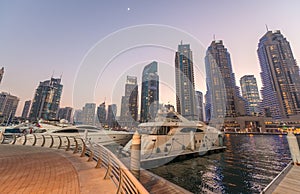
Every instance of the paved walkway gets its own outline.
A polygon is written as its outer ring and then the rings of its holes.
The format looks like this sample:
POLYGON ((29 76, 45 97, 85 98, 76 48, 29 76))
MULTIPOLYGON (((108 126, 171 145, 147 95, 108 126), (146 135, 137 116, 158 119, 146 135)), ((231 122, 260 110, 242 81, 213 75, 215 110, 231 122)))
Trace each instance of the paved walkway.
POLYGON ((0 194, 9 193, 69 193, 73 194, 78 193, 116 193, 117 189, 113 182, 109 179, 105 180, 103 178, 106 172, 104 168, 95 169, 96 161, 87 162, 87 157, 80 158, 78 154, 74 154, 60 150, 38 147, 11 145, 0 145, 0 194))
POLYGON ((283 194, 281 193, 288 194, 299 194, 300 192, 300 166, 293 166, 287 174, 276 188, 273 192, 273 194, 283 194))

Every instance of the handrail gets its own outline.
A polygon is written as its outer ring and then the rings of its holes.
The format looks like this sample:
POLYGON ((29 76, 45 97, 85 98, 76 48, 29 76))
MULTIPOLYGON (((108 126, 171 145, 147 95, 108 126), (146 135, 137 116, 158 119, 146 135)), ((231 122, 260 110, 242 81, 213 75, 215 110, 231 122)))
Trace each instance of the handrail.
MULTIPOLYGON (((107 172, 104 178, 111 177, 109 178, 114 179, 117 183, 118 189, 117 193, 145 193, 149 193, 144 187, 130 171, 111 151, 102 145, 96 144, 95 148, 94 149, 99 151, 99 153, 105 153, 105 157, 107 157, 105 160, 103 157, 101 163, 105 163, 107 164, 103 165, 107 170, 107 172)), ((101 158, 97 155, 94 156, 99 160, 101 158)))
POLYGON ((14 133, 13 138, 13 142, 12 140, 11 144, 15 144, 16 142, 16 135, 14 133))

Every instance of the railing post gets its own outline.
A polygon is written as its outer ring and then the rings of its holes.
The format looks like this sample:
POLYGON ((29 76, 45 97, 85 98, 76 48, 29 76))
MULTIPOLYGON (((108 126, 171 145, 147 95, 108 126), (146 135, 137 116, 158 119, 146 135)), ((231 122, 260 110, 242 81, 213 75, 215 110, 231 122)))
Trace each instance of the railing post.
POLYGON ((0 133, 1 140, 1 144, 3 144, 5 140, 5 136, 1 133, 3 132, 0 133))
POLYGON ((70 141, 68 137, 66 136, 65 136, 67 140, 67 148, 64 150, 67 151, 70 149, 70 141))
POLYGON ((293 162, 296 165, 300 165, 300 153, 298 144, 296 136, 292 133, 294 132, 288 132, 287 138, 289 146, 289 147, 291 154, 293 162))
POLYGON ((16 135, 14 133, 13 138, 13 142, 12 140, 11 144, 15 144, 16 140, 16 135))
POLYGON ((36 135, 34 134, 32 134, 34 139, 32 146, 35 146, 37 139, 36 140, 36 135))
POLYGON ((105 173, 104 179, 106 179, 110 178, 111 174, 111 167, 112 169, 111 164, 112 166, 110 159, 110 155, 111 154, 107 153, 108 161, 106 175, 105 173))
POLYGON ((78 143, 75 136, 72 138, 74 138, 75 146, 75 150, 74 148, 73 154, 77 153, 78 151, 78 143))
POLYGON ((122 170, 120 167, 119 176, 120 178, 118 186, 117 194, 121 193, 121 191, 123 184, 123 175, 122 170))
POLYGON ((62 145, 62 140, 60 136, 59 135, 57 136, 59 139, 59 144, 57 149, 60 149, 62 145))
POLYGON ((136 131, 133 136, 132 140, 131 151, 131 157, 130 168, 133 175, 138 179, 139 179, 140 175, 140 166, 141 148, 141 135, 136 131))
POLYGON ((42 135, 42 141, 43 139, 41 146, 42 147, 44 147, 45 141, 45 137, 46 136, 42 135))
MULTIPOLYGON (((101 166, 102 162, 101 156, 99 156, 97 162, 96 166, 95 167, 95 168, 99 168, 101 166)), ((101 155, 101 154, 100 153, 100 155, 101 155)))
POLYGON ((82 151, 80 157, 83 157, 85 155, 86 149, 86 145, 83 139, 81 137, 83 148, 82 146, 82 151))
POLYGON ((49 147, 50 148, 52 148, 54 141, 54 139, 52 135, 50 135, 51 139, 51 143, 49 147))
POLYGON ((91 152, 87 161, 89 162, 93 160, 94 154, 94 153, 91 149, 90 152, 91 152))
POLYGON ((24 138, 24 143, 23 141, 22 145, 26 145, 27 139, 27 135, 25 133, 24 138))

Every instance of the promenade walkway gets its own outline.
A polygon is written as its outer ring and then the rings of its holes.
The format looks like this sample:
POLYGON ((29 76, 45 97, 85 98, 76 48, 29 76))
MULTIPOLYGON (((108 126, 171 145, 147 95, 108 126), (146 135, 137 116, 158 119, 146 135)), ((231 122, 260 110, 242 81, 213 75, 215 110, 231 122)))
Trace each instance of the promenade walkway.
POLYGON ((60 150, 42 147, 14 145, 0 145, 0 194, 11 193, 81 193, 117 193, 117 188, 113 182, 109 179, 103 179, 106 171, 104 168, 95 168, 96 164, 96 161, 86 162, 88 157, 81 157, 77 154, 74 154, 60 150))
POLYGON ((290 194, 299 194, 300 192, 300 166, 293 166, 286 175, 273 192, 273 194, 283 194, 281 193, 290 194))

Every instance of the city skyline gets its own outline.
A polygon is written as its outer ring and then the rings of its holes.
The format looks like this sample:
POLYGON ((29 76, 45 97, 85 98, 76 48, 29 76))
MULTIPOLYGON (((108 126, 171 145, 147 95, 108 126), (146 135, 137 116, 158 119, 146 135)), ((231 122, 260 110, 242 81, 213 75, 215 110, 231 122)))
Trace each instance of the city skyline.
MULTIPOLYGON (((222 39, 232 55, 233 67, 237 79, 247 74, 254 74, 261 89, 260 69, 256 51, 259 38, 266 32, 265 23, 271 29, 280 29, 290 42, 296 60, 300 58, 300 46, 297 40, 300 29, 294 24, 299 15, 295 7, 299 7, 299 2, 295 1, 289 4, 278 1, 272 1, 272 5, 267 2, 241 2, 237 1, 229 3, 221 2, 216 6, 216 2, 191 2, 185 5, 175 1, 171 3, 163 2, 158 6, 153 3, 145 2, 141 3, 132 1, 117 3, 109 2, 104 5, 94 2, 89 4, 76 2, 71 7, 69 2, 56 3, 30 1, 17 3, 11 2, 1 2, 0 10, 3 15, 0 20, 4 30, 0 32, 0 38, 3 43, 0 47, 0 61, 5 70, 4 76, 1 85, 1 91, 8 92, 20 98, 17 115, 21 115, 25 100, 32 100, 34 91, 39 81, 49 78, 54 73, 54 77, 63 74, 62 81, 64 88, 62 96, 61 107, 69 106, 74 107, 72 103, 72 91, 77 70, 86 53, 95 43, 111 33, 126 27, 143 24, 159 24, 173 26, 189 33, 199 39, 205 49, 216 34, 216 39, 222 39), (190 12, 177 19, 173 13, 183 8, 190 12), (207 17, 211 11, 215 12, 213 17, 207 17), (106 15, 110 16, 112 20, 102 19, 106 15), (268 6, 272 6, 272 10, 263 8, 268 6), (245 37, 241 42, 238 37, 245 37), (276 15, 276 11, 284 14, 276 15), (147 14, 155 11, 155 15, 147 14), (103 13, 97 9, 104 9, 103 13), (196 26, 194 18, 198 21, 196 26), (53 10, 57 13, 54 17, 53 10), (19 75, 17 81, 15 75, 19 75), (24 84, 15 84, 19 82, 24 84)), ((172 64, 174 59, 173 53, 164 56, 152 50, 142 61, 162 60, 172 64)), ((120 108, 120 102, 112 102, 105 87, 101 91, 102 95, 96 95, 95 101, 98 105, 107 96, 107 103, 116 103, 120 108)), ((132 57, 118 64, 123 67, 128 67, 141 61, 136 57, 132 57)), ((193 50, 195 63, 203 64, 203 53, 196 50, 191 46, 193 50)), ((205 93, 205 89, 196 78, 196 89, 205 93)), ((162 96, 162 102, 167 103, 166 97, 162 96)))

